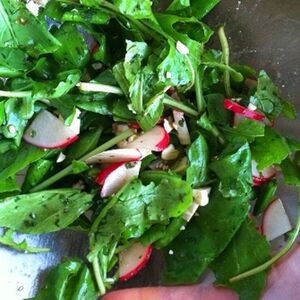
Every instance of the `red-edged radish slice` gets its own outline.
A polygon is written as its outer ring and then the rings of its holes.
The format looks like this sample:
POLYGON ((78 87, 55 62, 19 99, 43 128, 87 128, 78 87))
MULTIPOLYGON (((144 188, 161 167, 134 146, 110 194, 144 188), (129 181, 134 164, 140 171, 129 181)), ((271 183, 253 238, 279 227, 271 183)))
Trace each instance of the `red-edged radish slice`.
POLYGON ((229 99, 225 99, 224 102, 224 106, 225 108, 234 112, 242 115, 247 118, 259 121, 261 121, 265 119, 265 115, 261 113, 254 111, 248 108, 246 108, 233 101, 229 99))
POLYGON ((179 111, 173 110, 173 114, 175 125, 176 125, 175 128, 177 130, 178 136, 179 141, 181 145, 189 145, 191 144, 191 140, 189 132, 186 121, 184 115, 184 113, 179 111))
POLYGON ((115 149, 111 150, 108 150, 93 156, 87 159, 86 162, 87 164, 102 163, 114 163, 127 162, 140 160, 152 153, 151 152, 151 151, 147 149, 115 149))
POLYGON ((188 222, 189 222, 196 212, 200 205, 201 206, 206 206, 209 202, 209 195, 211 188, 207 187, 205 188, 193 189, 193 201, 189 207, 184 213, 182 217, 182 218, 188 222))
POLYGON ((268 167, 259 172, 257 169, 257 164, 253 159, 252 162, 252 171, 253 185, 256 186, 260 185, 270 180, 274 177, 276 176, 276 168, 273 166, 268 167))
POLYGON ((137 135, 134 137, 136 138, 131 141, 124 142, 117 145, 121 148, 142 148, 150 150, 159 152, 164 150, 169 144, 170 139, 169 135, 163 127, 159 126, 155 126, 155 127, 141 135, 137 135))
POLYGON ((292 227, 288 216, 283 205, 281 200, 278 198, 269 204, 269 205, 265 210, 262 219, 262 232, 266 237, 267 241, 271 241, 275 239, 292 230, 292 227))
POLYGON ((132 245, 129 249, 122 251, 119 255, 119 280, 122 281, 126 281, 136 275, 147 263, 148 262, 152 252, 152 247, 151 245, 147 246, 143 246, 142 244, 137 242, 132 245))
POLYGON ((78 135, 79 135, 80 131, 81 124, 81 120, 80 118, 81 112, 80 110, 76 108, 75 114, 71 123, 68 127, 75 133, 78 135))
POLYGON ((105 169, 97 176, 96 181, 98 184, 102 185, 101 193, 100 194, 102 198, 108 197, 114 194, 120 190, 125 184, 133 178, 138 176, 140 169, 141 165, 141 161, 133 161, 135 162, 118 163, 111 165, 105 169))
POLYGON ((23 137, 25 141, 31 144, 41 148, 52 149, 59 148, 63 148, 74 142, 78 139, 78 135, 69 128, 60 120, 55 116, 46 110, 39 113, 27 129, 23 137))

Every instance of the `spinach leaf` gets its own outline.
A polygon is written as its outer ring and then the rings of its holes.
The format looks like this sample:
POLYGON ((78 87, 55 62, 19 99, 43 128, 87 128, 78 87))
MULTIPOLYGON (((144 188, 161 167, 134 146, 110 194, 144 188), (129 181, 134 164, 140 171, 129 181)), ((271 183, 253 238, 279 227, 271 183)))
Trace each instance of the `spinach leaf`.
POLYGON ((3 179, 13 176, 19 171, 23 170, 25 168, 30 164, 42 158, 46 154, 44 150, 30 145, 25 143, 23 143, 20 148, 16 151, 9 151, 0 157, 0 177, 3 179))
POLYGON ((251 151, 253 158, 257 163, 257 167, 259 171, 274 164, 279 164, 292 152, 287 141, 283 136, 278 133, 273 129, 269 127, 265 127, 265 135, 262 137, 257 137, 251 145, 251 151))
POLYGON ((237 282, 231 283, 228 280, 232 277, 263 263, 270 258, 270 246, 264 237, 258 233, 253 222, 248 220, 243 223, 243 224, 223 253, 212 263, 212 268, 216 276, 216 284, 220 284, 235 289, 239 295, 241 300, 251 300, 260 299, 262 293, 265 287, 267 272, 262 272, 256 275, 247 278, 237 282))
POLYGON ((39 20, 30 13, 22 2, 15 0, 3 0, 0 4, 0 44, 5 46, 7 48, 13 48, 24 49, 32 56, 36 57, 42 54, 52 53, 60 47, 60 43, 55 39, 39 21, 39 20))
POLYGON ((280 167, 284 177, 284 181, 287 185, 291 185, 296 186, 300 188, 300 169, 298 165, 294 163, 288 158, 287 158, 281 163, 280 167))
POLYGON ((17 183, 15 175, 14 177, 10 177, 3 179, 0 180, 0 195, 1 193, 12 192, 19 192, 20 190, 20 188, 17 183))
POLYGON ((277 189, 277 182, 276 180, 272 180, 263 184, 258 187, 257 188, 257 197, 254 208, 253 213, 256 216, 262 213, 267 207, 274 199, 277 189))
POLYGON ((214 123, 221 124, 227 124, 231 123, 232 117, 232 115, 229 110, 225 109, 224 106, 224 100, 225 98, 223 94, 219 94, 215 93, 217 94, 209 94, 205 96, 206 103, 207 105, 207 109, 209 120, 214 123))
POLYGON ((71 164, 72 168, 72 174, 79 174, 83 172, 88 170, 89 168, 89 167, 85 162, 78 160, 73 160, 71 164))
POLYGON ((224 198, 216 187, 211 193, 209 204, 204 207, 200 207, 197 212, 199 216, 195 216, 187 225, 185 230, 181 232, 177 238, 165 249, 166 257, 166 271, 164 275, 164 282, 170 284, 195 283, 208 266, 227 246, 247 216, 250 206, 248 202, 252 196, 251 194, 245 195, 241 197, 231 198, 224 198), (169 255, 169 250, 173 251, 174 255, 169 255))
POLYGON ((250 148, 248 142, 237 149, 236 148, 228 153, 226 150, 210 164, 210 168, 214 171, 220 180, 219 189, 224 197, 233 197, 242 196, 250 193, 252 189, 252 178, 251 155, 250 148))
POLYGON ((56 190, 52 190, 34 193, 5 198, 0 203, 0 226, 6 227, 15 230, 25 233, 35 234, 52 232, 63 229, 72 223, 92 205, 93 196, 89 194, 81 192, 75 189, 60 189, 56 190))
POLYGON ((85 266, 83 262, 78 259, 67 259, 66 261, 54 268, 50 270, 46 278, 44 286, 38 293, 35 297, 26 300, 40 300, 49 298, 55 300, 79 300, 83 299, 92 300, 96 300, 98 297, 95 284, 89 269, 85 266))
POLYGON ((250 98, 250 102, 256 106, 263 112, 272 120, 277 117, 282 113, 287 117, 292 119, 296 119, 296 113, 294 108, 292 104, 287 101, 281 99, 278 89, 272 81, 265 71, 261 71, 259 74, 256 93, 250 98))
POLYGON ((200 135, 192 144, 188 150, 188 154, 189 166, 186 171, 187 182, 189 182, 194 188, 204 184, 207 180, 208 176, 208 167, 209 153, 208 146, 205 139, 202 135, 200 135))
POLYGON ((34 253, 47 252, 51 249, 45 248, 40 248, 32 247, 28 246, 26 239, 24 239, 20 242, 16 242, 14 239, 14 231, 9 229, 4 232, 4 233, 0 238, 0 244, 4 245, 18 251, 21 251, 27 253, 34 253))

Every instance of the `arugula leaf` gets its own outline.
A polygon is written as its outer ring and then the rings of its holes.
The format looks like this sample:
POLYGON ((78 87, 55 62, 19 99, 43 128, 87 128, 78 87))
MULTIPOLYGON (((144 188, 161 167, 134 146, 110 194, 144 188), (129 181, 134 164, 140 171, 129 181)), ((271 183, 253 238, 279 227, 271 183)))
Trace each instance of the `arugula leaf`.
POLYGON ((277 189, 277 182, 276 180, 272 180, 263 184, 258 187, 257 188, 257 197, 254 208, 253 213, 256 216, 262 213, 267 207, 274 199, 277 189))
POLYGON ((222 154, 218 157, 210 164, 210 168, 214 171, 220 180, 219 189, 224 197, 233 197, 242 196, 250 193, 252 189, 252 178, 251 155, 250 148, 248 142, 237 149, 236 148, 229 152, 225 149, 222 154))
POLYGON ((201 134, 192 144, 188 150, 188 154, 189 166, 186 171, 187 182, 189 182, 194 188, 204 184, 207 180, 208 176, 208 167, 209 153, 208 146, 205 139, 201 134))
POLYGON ((75 189, 60 189, 56 190, 52 190, 34 193, 5 198, 0 203, 0 226, 5 227, 25 233, 37 234, 42 233, 46 233, 60 230, 66 227, 72 223, 92 205, 92 200, 93 196, 89 194, 81 192, 75 189))
POLYGON ((257 168, 259 171, 265 168, 275 164, 279 164, 292 152, 287 141, 284 137, 271 128, 266 126, 265 133, 264 137, 257 137, 251 145, 251 151, 253 158, 257 163, 257 168))
POLYGON ((300 169, 298 165, 294 163, 288 158, 284 159, 286 160, 283 160, 280 166, 282 172, 284 177, 284 181, 287 185, 291 185, 296 186, 300 188, 300 169))
POLYGON ((54 166, 55 162, 54 160, 43 159, 39 159, 30 165, 26 173, 25 179, 22 187, 22 191, 24 192, 28 192, 31 188, 40 183, 51 170, 54 166))
POLYGON ((267 261, 270 257, 270 245, 263 236, 258 233, 253 222, 247 219, 243 224, 223 253, 212 263, 212 268, 216 276, 216 284, 220 284, 235 289, 238 293, 240 297, 239 300, 251 300, 260 299, 262 293, 265 287, 266 283, 267 272, 265 271, 237 282, 232 283, 228 282, 229 278, 250 269, 267 261))
POLYGON ((180 234, 165 250, 166 256, 166 271, 164 275, 164 282, 170 284, 195 283, 208 266, 227 246, 246 217, 250 208, 249 201, 253 195, 250 194, 234 198, 224 198, 216 187, 211 193, 209 204, 204 207, 200 207, 197 212, 199 216, 195 216, 180 234), (169 250, 174 251, 173 255, 168 254, 169 250))
POLYGON ((294 108, 292 104, 287 101, 281 99, 278 89, 272 81, 265 71, 261 71, 258 78, 257 85, 257 89, 254 95, 250 99, 251 103, 258 107, 258 109, 265 113, 271 120, 277 117, 282 113, 287 117, 292 119, 296 119, 296 113, 294 108))
POLYGON ((18 192, 20 191, 20 187, 18 185, 16 180, 16 176, 12 177, 10 177, 3 179, 0 180, 0 195, 1 193, 12 192, 18 192))
POLYGON ((5 46, 7 48, 13 48, 24 49, 32 56, 36 57, 43 54, 52 53, 58 49, 61 45, 47 30, 47 28, 43 27, 39 20, 30 13, 22 2, 15 0, 3 0, 0 4, 0 44, 5 46))
POLYGON ((24 239, 20 242, 16 242, 14 239, 14 231, 9 229, 4 232, 4 233, 0 238, 0 244, 4 245, 18 251, 21 251, 27 253, 34 253, 47 252, 51 250, 47 248, 42 248, 32 247, 28 246, 26 239, 24 239))
POLYGON ((63 300, 67 299, 78 300, 84 299, 91 300, 95 300, 98 298, 98 294, 96 290, 95 284, 90 271, 84 264, 81 260, 77 259, 67 259, 66 261, 52 269, 51 269, 46 278, 44 287, 40 290, 36 296, 26 300, 41 300, 49 298, 55 300, 63 300))
POLYGON ((72 166, 72 173, 75 174, 79 174, 89 169, 89 167, 85 162, 78 160, 73 160, 71 164, 72 166))
POLYGON ((9 151, 4 154, 0 156, 0 177, 3 179, 13 176, 18 172, 26 168, 29 164, 34 162, 42 158, 46 154, 44 150, 25 143, 23 143, 20 148, 16 151, 9 151))

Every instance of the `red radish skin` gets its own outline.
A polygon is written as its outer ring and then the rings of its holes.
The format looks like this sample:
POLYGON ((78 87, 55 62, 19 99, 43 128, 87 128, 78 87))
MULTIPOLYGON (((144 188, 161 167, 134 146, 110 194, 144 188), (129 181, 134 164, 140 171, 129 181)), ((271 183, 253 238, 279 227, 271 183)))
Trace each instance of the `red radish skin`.
POLYGON ((97 176, 96 181, 99 185, 102 185, 102 188, 100 194, 102 198, 105 198, 115 194, 129 181, 139 175, 141 165, 141 161, 136 161, 132 162, 122 163, 117 163, 110 166, 105 169, 97 176))
POLYGON ((253 159, 252 161, 252 170, 253 186, 258 186, 264 183, 269 181, 276 176, 276 168, 273 166, 268 167, 259 172, 257 169, 257 164, 253 159))
POLYGON ((69 128, 59 119, 48 111, 43 111, 38 114, 30 125, 25 132, 23 137, 26 142, 33 145, 41 148, 48 149, 64 148, 71 144, 77 140, 79 136, 75 133, 69 128))
POLYGON ((160 152, 162 151, 169 145, 170 139, 169 135, 165 129, 161 126, 156 125, 158 126, 156 126, 150 130, 140 135, 137 135, 135 139, 133 141, 123 142, 117 145, 121 148, 135 148, 139 149, 140 148, 147 149, 153 151, 160 152))
POLYGON ((119 254, 119 269, 120 275, 119 280, 122 281, 126 281, 133 277, 143 268, 144 268, 147 263, 148 262, 151 255, 153 249, 151 245, 147 246, 143 246, 143 245, 139 243, 134 243, 129 249, 124 251, 119 254))
POLYGON ((262 223, 261 230, 264 235, 265 235, 267 240, 271 241, 283 235, 293 229, 292 228, 292 227, 284 207, 281 200, 278 198, 271 202, 265 210, 262 217, 262 223))
POLYGON ((225 99, 224 102, 224 107, 227 109, 239 114, 243 115, 244 117, 258 121, 261 121, 265 119, 265 116, 262 114, 258 112, 256 112, 244 107, 233 101, 229 99, 225 99))

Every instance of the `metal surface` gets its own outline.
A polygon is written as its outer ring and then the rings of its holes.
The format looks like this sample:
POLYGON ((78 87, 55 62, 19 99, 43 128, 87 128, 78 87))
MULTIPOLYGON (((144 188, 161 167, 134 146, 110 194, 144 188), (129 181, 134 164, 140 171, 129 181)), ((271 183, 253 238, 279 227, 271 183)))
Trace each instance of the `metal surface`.
MULTIPOLYGON (((240 0, 223 0, 216 10, 206 20, 213 26, 226 23, 226 31, 229 37, 232 55, 231 60, 238 63, 244 63, 252 65, 259 69, 264 69, 269 72, 282 89, 282 94, 294 101, 300 112, 300 58, 299 54, 300 44, 300 0, 240 0)), ((44 254, 22 254, 0 247, 0 282, 1 300, 19 300, 34 295, 41 279, 48 268, 59 263, 64 256, 83 256, 87 248, 87 241, 85 237, 69 231, 65 231, 55 234, 50 234, 42 236, 29 236, 28 241, 31 246, 50 247, 52 252, 44 254)), ((157 256, 152 259, 152 264, 146 269, 142 271, 141 276, 127 284, 131 286, 143 286, 156 284, 158 280, 158 271, 161 267, 160 258, 157 256)), ((286 134, 295 137, 299 136, 300 120, 293 122, 281 121, 279 125, 286 134)), ((290 202, 294 202, 293 195, 290 190, 285 189, 281 193, 284 200, 290 202)), ((293 215, 293 207, 288 205, 289 212, 293 215)))

